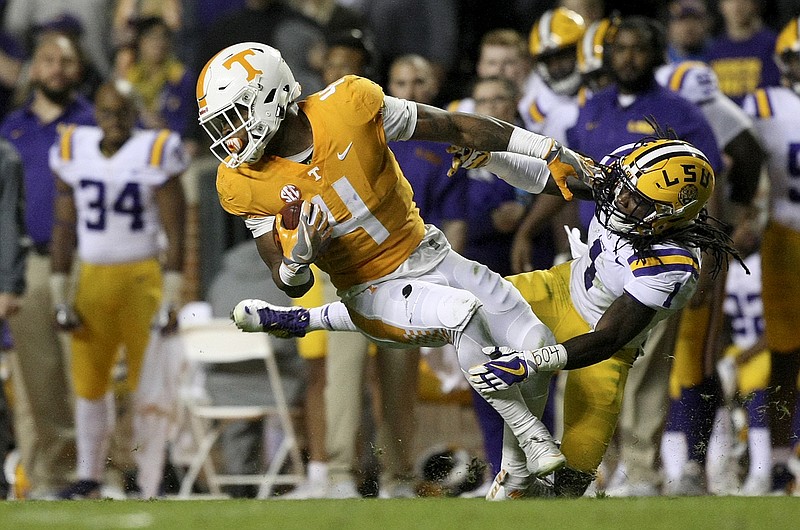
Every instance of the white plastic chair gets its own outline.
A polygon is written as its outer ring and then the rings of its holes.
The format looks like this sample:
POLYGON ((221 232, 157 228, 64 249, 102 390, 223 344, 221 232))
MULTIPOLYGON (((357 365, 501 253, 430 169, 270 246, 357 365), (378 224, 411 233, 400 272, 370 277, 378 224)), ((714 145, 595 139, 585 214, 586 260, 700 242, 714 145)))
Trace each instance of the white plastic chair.
POLYGON ((202 468, 210 493, 214 495, 221 495, 220 485, 259 485, 258 498, 267 498, 271 495, 273 487, 280 484, 297 484, 304 479, 302 461, 281 380, 268 336, 261 333, 245 333, 236 328, 229 319, 213 319, 204 323, 188 323, 178 330, 188 362, 205 363, 231 363, 257 359, 264 359, 267 373, 264 384, 268 384, 274 400, 274 405, 215 405, 191 392, 184 396, 184 403, 193 435, 197 445, 197 450, 181 483, 178 498, 188 498, 202 468), (218 473, 210 457, 211 450, 218 439, 226 422, 265 419, 269 417, 278 417, 284 436, 264 474, 228 475, 218 473), (291 472, 282 474, 281 470, 291 458, 291 472))

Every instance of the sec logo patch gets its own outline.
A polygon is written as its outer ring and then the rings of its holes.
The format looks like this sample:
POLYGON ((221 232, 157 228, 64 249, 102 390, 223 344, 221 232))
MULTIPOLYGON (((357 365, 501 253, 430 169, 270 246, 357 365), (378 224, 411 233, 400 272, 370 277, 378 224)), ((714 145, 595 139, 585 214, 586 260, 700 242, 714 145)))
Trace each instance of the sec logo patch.
POLYGON ((287 184, 281 189, 280 194, 281 199, 285 202, 288 203, 302 199, 301 198, 301 192, 295 185, 291 184, 287 184))

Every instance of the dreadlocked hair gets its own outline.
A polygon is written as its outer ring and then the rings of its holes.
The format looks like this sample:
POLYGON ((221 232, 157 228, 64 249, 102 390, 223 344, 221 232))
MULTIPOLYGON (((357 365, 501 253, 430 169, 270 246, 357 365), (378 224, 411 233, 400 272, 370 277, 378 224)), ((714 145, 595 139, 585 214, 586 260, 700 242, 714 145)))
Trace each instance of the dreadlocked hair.
POLYGON ((738 252, 732 245, 732 241, 726 232, 728 225, 709 215, 706 209, 702 209, 695 220, 689 225, 656 235, 642 235, 635 232, 622 233, 614 231, 617 235, 621 236, 620 245, 630 244, 640 261, 651 257, 660 260, 655 254, 653 246, 667 242, 672 242, 683 247, 696 247, 711 257, 713 262, 710 274, 715 279, 722 270, 726 270, 732 257, 745 269, 749 275, 749 270, 738 252))

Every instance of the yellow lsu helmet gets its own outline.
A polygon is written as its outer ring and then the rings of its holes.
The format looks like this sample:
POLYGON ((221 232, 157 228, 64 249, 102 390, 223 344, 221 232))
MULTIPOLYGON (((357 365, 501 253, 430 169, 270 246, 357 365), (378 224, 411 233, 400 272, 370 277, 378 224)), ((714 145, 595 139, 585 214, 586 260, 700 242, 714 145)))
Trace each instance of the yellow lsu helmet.
POLYGON ((606 45, 616 32, 616 25, 619 21, 615 19, 607 18, 595 22, 586 29, 577 48, 577 64, 579 72, 583 75, 590 75, 601 70, 603 66, 603 58, 604 50, 606 45))
POLYGON ((776 62, 782 71, 786 72, 786 65, 783 59, 789 54, 795 54, 800 53, 800 17, 795 17, 782 29, 777 38, 775 49, 775 58, 776 62))
POLYGON ((578 13, 563 7, 546 11, 535 23, 529 35, 529 50, 537 64, 537 69, 542 78, 555 92, 563 94, 570 94, 575 92, 579 85, 580 79, 577 67, 568 75, 556 79, 549 71, 544 61, 547 57, 562 52, 574 52, 583 35, 586 28, 584 20, 578 13))
POLYGON ((604 226, 621 235, 637 235, 648 236, 663 235, 691 225, 703 209, 713 192, 715 181, 714 171, 706 156, 697 148, 685 141, 668 139, 659 139, 641 144, 609 166, 596 194, 598 209, 598 218, 604 226))

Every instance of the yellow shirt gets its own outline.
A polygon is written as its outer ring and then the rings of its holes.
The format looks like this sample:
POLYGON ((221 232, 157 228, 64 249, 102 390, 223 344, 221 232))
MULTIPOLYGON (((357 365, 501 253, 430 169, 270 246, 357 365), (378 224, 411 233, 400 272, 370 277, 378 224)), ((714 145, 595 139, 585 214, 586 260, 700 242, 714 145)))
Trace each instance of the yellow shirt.
POLYGON ((364 78, 347 76, 298 104, 311 123, 314 149, 310 164, 302 164, 275 156, 264 157, 257 162, 231 169, 221 164, 218 171, 217 188, 221 204, 226 211, 243 217, 262 217, 276 214, 286 203, 299 198, 316 203, 326 210, 333 227, 333 240, 315 263, 329 274, 334 285, 341 290, 379 278, 395 270, 419 244, 424 234, 424 225, 412 197, 412 189, 387 145, 382 120, 383 91, 379 86, 364 78))

